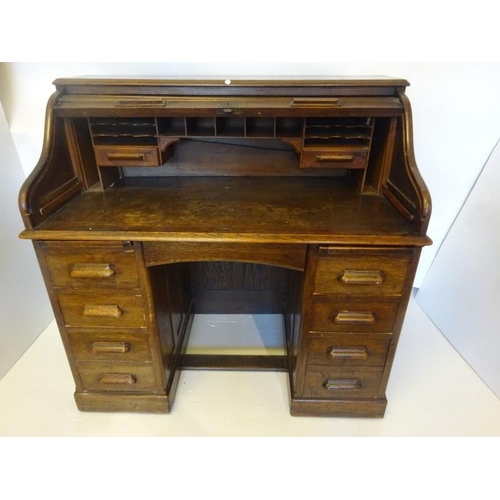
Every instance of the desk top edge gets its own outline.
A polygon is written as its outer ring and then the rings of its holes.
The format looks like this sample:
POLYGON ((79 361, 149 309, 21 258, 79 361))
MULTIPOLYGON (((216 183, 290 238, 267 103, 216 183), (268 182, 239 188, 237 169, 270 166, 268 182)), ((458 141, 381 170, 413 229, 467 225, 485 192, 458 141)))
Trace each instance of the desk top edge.
POLYGON ((108 77, 102 76, 84 76, 72 78, 58 78, 52 83, 58 87, 67 86, 107 85, 116 87, 125 86, 188 86, 211 87, 241 87, 245 86, 260 87, 321 86, 335 87, 340 86, 367 87, 383 87, 388 86, 395 87, 405 87, 410 85, 408 80, 383 76, 349 76, 301 76, 285 77, 281 76, 245 77, 187 77, 147 76, 143 77, 139 76, 108 77))

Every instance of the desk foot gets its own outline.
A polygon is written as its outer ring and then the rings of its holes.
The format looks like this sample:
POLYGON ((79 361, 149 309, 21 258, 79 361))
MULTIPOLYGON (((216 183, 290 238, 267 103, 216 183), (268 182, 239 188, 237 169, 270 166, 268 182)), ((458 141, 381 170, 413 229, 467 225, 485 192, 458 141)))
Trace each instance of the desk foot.
POLYGON ((383 418, 387 404, 387 398, 379 398, 381 399, 357 400, 337 400, 291 399, 291 416, 341 417, 376 418, 383 418))
POLYGON ((80 411, 117 412, 131 412, 154 413, 169 413, 171 409, 171 403, 167 395, 145 394, 130 395, 132 394, 102 393, 76 392, 74 395, 77 406, 80 411))

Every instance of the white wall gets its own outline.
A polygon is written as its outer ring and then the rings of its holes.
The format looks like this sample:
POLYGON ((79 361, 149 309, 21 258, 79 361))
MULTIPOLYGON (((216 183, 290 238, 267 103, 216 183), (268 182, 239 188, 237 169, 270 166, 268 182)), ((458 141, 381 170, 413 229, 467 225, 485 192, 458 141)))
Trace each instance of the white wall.
POLYGON ((500 63, 344 63, 340 62, 292 63, 218 63, 4 63, 0 68, 0 94, 25 173, 29 173, 37 162, 42 142, 45 105, 53 89, 51 83, 56 77, 86 75, 150 75, 209 76, 316 75, 384 75, 405 78, 412 83, 407 92, 413 105, 415 150, 419 167, 433 198, 433 213, 429 230, 434 245, 424 250, 416 281, 419 286, 448 230, 500 135, 500 63))
POLYGON ((498 321, 500 297, 500 267, 498 263, 500 252, 500 199, 497 194, 500 183, 500 141, 484 168, 445 240, 424 280, 416 299, 428 315, 450 342, 493 391, 500 397, 500 339, 498 321))
POLYGON ((33 249, 30 242, 21 240, 17 237, 24 227, 17 206, 17 195, 25 177, 7 123, 3 109, 0 102, 0 174, 1 178, 0 189, 0 268, 0 380, 49 323, 53 317, 33 249))

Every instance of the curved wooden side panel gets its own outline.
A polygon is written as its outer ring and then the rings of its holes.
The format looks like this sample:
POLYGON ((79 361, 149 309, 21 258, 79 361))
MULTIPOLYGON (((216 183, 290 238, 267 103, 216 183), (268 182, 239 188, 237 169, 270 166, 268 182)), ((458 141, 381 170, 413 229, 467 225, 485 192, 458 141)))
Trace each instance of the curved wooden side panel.
POLYGON ((32 229, 36 227, 82 189, 82 182, 75 172, 65 138, 64 122, 54 115, 53 108, 63 91, 56 91, 49 100, 47 105, 43 146, 40 158, 35 168, 25 181, 19 193, 19 207, 26 229, 32 229))
POLYGON ((413 223, 419 234, 425 235, 428 225, 432 208, 431 196, 416 164, 413 145, 413 133, 411 105, 407 96, 403 91, 399 89, 398 94, 404 109, 402 117, 398 120, 396 141, 392 169, 383 190, 384 194, 409 222, 413 223))

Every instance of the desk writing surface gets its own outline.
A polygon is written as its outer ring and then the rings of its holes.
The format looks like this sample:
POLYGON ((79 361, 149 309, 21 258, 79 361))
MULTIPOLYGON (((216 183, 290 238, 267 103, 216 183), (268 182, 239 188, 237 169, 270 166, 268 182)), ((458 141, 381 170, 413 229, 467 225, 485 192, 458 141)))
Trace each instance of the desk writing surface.
POLYGON ((98 235, 111 238, 149 239, 222 240, 244 241, 248 240, 310 242, 319 241, 329 242, 333 235, 347 240, 351 236, 367 238, 381 243, 395 241, 398 237, 411 235, 408 225, 383 196, 364 196, 350 192, 339 179, 238 177, 234 178, 194 178, 172 177, 160 179, 129 179, 117 186, 104 191, 87 191, 70 202, 39 227, 37 233, 46 237, 53 231, 58 231, 58 237, 65 231, 78 238, 94 238, 98 235))

